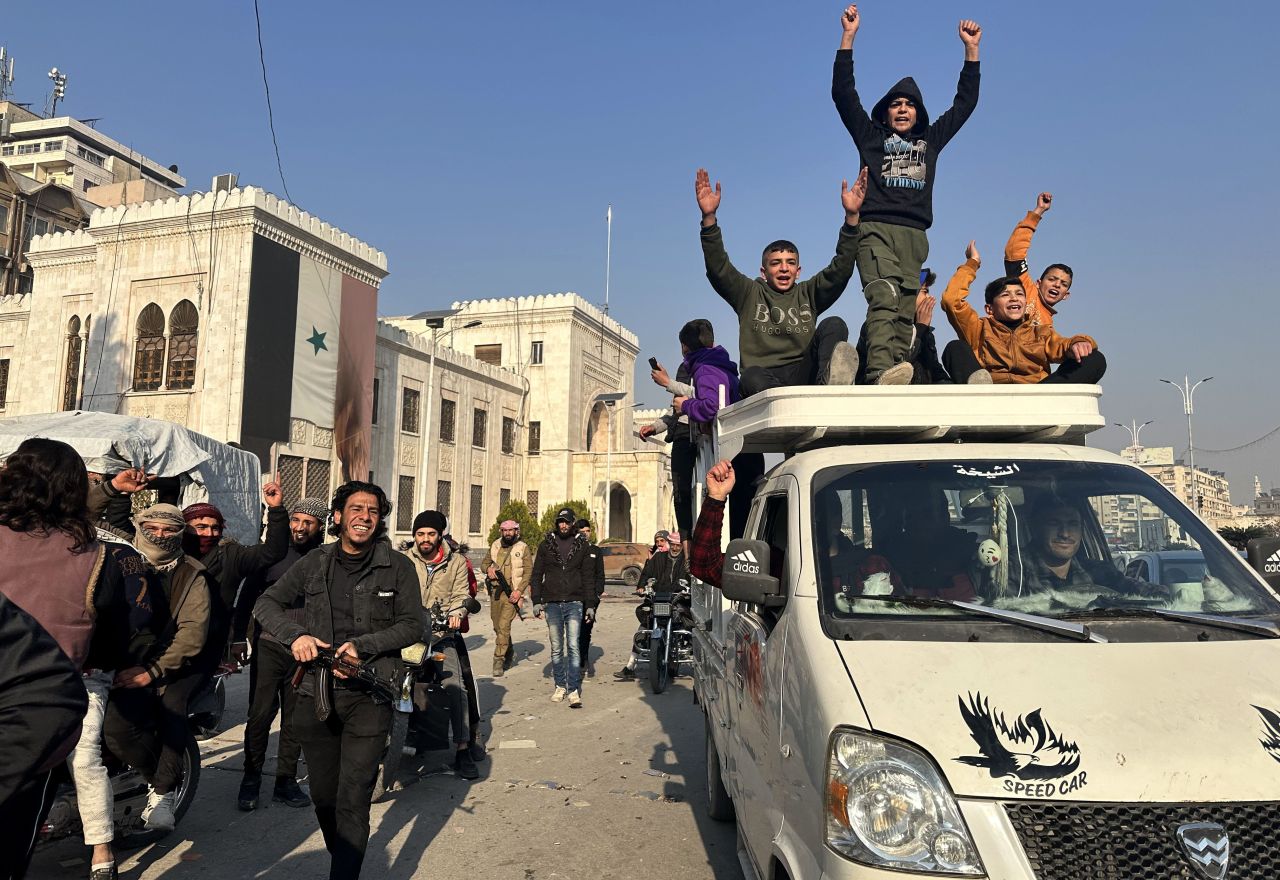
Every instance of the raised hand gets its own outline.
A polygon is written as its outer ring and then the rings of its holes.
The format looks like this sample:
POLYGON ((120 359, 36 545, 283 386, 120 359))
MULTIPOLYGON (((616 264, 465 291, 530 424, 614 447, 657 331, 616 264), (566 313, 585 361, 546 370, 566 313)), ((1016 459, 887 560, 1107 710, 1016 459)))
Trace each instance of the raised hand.
POLYGON ((856 34, 860 26, 860 16, 856 4, 850 4, 842 13, 840 20, 844 33, 852 39, 856 34))
POLYGON ((280 507, 283 503, 283 497, 281 487, 278 482, 272 482, 265 485, 262 490, 262 496, 268 507, 280 507))
POLYGON ((127 494, 135 493, 144 489, 157 478, 155 474, 146 474, 142 468, 129 468, 115 475, 111 480, 111 484, 117 491, 127 494))
POLYGON ((701 167, 696 173, 695 184, 695 192, 698 204, 703 216, 704 225, 713 225, 721 198, 721 187, 719 181, 716 182, 714 189, 712 189, 708 172, 701 167))
POLYGON ((1041 192, 1038 196, 1036 206, 1033 212, 1042 217, 1051 208, 1053 198, 1052 194, 1047 192, 1041 192))
POLYGON ((670 382, 670 375, 660 363, 657 368, 651 370, 651 380, 660 387, 665 388, 670 382))
POLYGON ((982 28, 975 20, 960 20, 958 31, 961 39, 965 46, 966 60, 978 61, 978 48, 982 33, 982 28))
POLYGON ((867 193, 868 181, 868 168, 864 165, 851 188, 846 180, 842 180, 841 201, 846 213, 846 222, 850 225, 857 225, 857 218, 867 193))
POLYGON ((926 293, 920 293, 917 297, 915 311, 915 322, 926 326, 931 325, 932 316, 937 300, 933 295, 926 293))
POLYGON ((726 500, 736 483, 736 476, 730 461, 726 460, 721 460, 711 467, 707 474, 706 485, 708 495, 715 500, 726 500))
POLYGON ((971 240, 965 251, 966 258, 974 262, 979 268, 981 265, 981 259, 976 244, 976 240, 971 240))

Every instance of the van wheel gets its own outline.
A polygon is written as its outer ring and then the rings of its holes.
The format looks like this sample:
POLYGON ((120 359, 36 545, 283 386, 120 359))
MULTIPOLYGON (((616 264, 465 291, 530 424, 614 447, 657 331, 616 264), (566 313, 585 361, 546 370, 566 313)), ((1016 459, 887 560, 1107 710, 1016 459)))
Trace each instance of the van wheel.
POLYGON ((705 737, 706 747, 705 751, 708 807, 708 815, 713 819, 719 821, 732 821, 735 816, 734 804, 723 782, 718 753, 714 740, 709 716, 705 715, 705 737))
POLYGON ((632 566, 624 569, 621 574, 623 582, 628 586, 634 588, 639 584, 642 571, 637 567, 632 566))

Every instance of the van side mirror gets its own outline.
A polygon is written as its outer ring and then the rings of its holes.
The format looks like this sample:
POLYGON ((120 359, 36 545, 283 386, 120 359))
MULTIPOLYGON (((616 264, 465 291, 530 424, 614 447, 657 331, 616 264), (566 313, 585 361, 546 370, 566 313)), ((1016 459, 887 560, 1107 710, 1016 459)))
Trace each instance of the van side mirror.
POLYGON ((726 551, 721 580, 721 590, 727 599, 751 604, 776 607, 784 603, 784 598, 780 594, 780 580, 771 575, 771 549, 768 543, 759 540, 735 539, 730 542, 726 551))

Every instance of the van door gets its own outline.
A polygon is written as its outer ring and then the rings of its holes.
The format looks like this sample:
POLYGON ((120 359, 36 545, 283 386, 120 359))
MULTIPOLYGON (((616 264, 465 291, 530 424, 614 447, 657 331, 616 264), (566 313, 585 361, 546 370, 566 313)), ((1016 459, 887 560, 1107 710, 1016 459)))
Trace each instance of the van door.
MULTIPOLYGON (((773 637, 779 610, 739 604, 730 625, 730 683, 733 690, 734 725, 732 732, 737 744, 735 800, 743 838, 751 849, 757 865, 768 864, 768 846, 782 825, 769 780, 776 779, 779 768, 778 741, 782 643, 773 637)), ((786 491, 766 493, 756 502, 763 505, 747 534, 771 544, 771 569, 781 577, 783 594, 789 593, 788 561, 784 554, 788 546, 789 502, 786 491)))

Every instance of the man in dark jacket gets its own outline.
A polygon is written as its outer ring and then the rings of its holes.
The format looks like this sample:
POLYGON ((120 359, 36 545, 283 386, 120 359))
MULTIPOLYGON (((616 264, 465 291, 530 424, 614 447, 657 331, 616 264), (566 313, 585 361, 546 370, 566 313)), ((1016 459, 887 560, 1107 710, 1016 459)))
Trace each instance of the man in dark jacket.
MULTIPOLYGON (((691 434, 688 416, 676 411, 674 407, 652 423, 641 427, 638 432, 642 439, 661 439, 670 444, 670 471, 677 529, 687 530, 693 527, 693 485, 696 462, 696 447, 691 434)), ((650 377, 657 385, 676 397, 692 397, 695 393, 687 366, 682 361, 673 380, 661 364, 651 369, 650 377)))
MULTIPOLYGON (((681 533, 662 530, 655 534, 656 551, 646 563, 641 573, 640 588, 647 594, 635 611, 641 628, 648 629, 652 624, 652 600, 646 589, 651 583, 656 592, 674 592, 681 589, 680 581, 689 582, 689 572, 687 560, 683 550, 681 533)), ((614 674, 615 680, 630 681, 636 679, 635 670, 639 658, 633 650, 625 666, 614 674)))
MULTIPOLYGON (((301 747, 293 733, 294 690, 290 682, 297 664, 288 648, 260 627, 255 627, 250 658, 250 701, 244 739, 244 772, 237 799, 239 809, 250 812, 257 807, 271 724, 277 712, 282 713, 272 801, 299 808, 309 805, 311 801, 296 780, 301 747)), ((290 543, 285 557, 264 570, 256 571, 246 579, 240 599, 236 605, 231 636, 233 645, 244 645, 252 608, 261 594, 308 554, 322 545, 328 511, 324 500, 304 497, 290 508, 288 522, 290 543)), ((297 600, 286 612, 295 623, 304 623, 303 601, 297 600)))
POLYGON ((0 877, 23 877, 43 819, 51 803, 52 769, 73 747, 89 702, 78 670, 46 629, 0 593, 0 740, 4 745, 4 759, 0 764, 0 822, 5 831, 0 837, 0 877))
POLYGON ((375 701, 366 686, 339 667, 330 672, 314 662, 324 648, 346 663, 370 667, 384 681, 399 681, 399 651, 423 638, 424 620, 417 576, 411 563, 384 539, 391 506, 380 486, 354 480, 340 487, 331 502, 331 533, 339 539, 306 556, 263 593, 254 607, 254 617, 274 638, 289 646, 296 662, 310 665, 299 687, 294 712, 294 730, 307 760, 312 798, 331 860, 330 880, 359 877, 368 841, 371 794, 392 721, 392 705, 375 701), (304 602, 303 623, 291 619, 287 610, 301 598, 304 602))
POLYGON ((954 105, 932 124, 915 81, 909 77, 900 80, 867 114, 855 87, 853 65, 853 43, 861 22, 857 6, 851 4, 841 16, 842 39, 834 61, 831 93, 838 112, 854 142, 863 165, 872 171, 861 213, 857 251, 857 264, 868 306, 866 378, 872 384, 909 384, 914 372, 907 360, 914 320, 920 270, 929 252, 926 232, 933 223, 932 194, 939 154, 976 108, 979 91, 979 45, 982 29, 974 20, 962 20, 958 31, 966 51, 954 105))
MULTIPOLYGON (((578 519, 574 525, 574 530, 588 541, 589 566, 592 570, 593 592, 598 604, 605 591, 605 574, 603 556, 600 547, 592 542, 592 527, 587 519, 578 519)), ((594 625, 594 615, 589 618, 585 616, 580 630, 579 651, 582 669, 586 678, 595 678, 594 664, 590 660, 591 637, 594 625)))
MULTIPOLYGON (((203 565, 214 583, 209 638, 198 665, 207 672, 211 672, 223 661, 236 610, 234 602, 246 577, 263 572, 286 557, 289 545, 289 516, 283 505, 283 497, 279 484, 273 482, 263 486, 262 493, 267 506, 267 525, 264 543, 250 545, 242 545, 223 538, 224 518, 217 506, 206 503, 192 504, 182 510, 187 526, 183 536, 184 551, 203 565)), ((232 648, 233 657, 242 662, 247 658, 248 647, 242 638, 232 648)))
POLYGON ((580 708, 581 660, 579 649, 580 628, 584 619, 594 621, 598 599, 594 592, 594 568, 586 538, 572 531, 577 516, 571 508, 565 507, 557 512, 554 530, 548 533, 537 553, 530 582, 530 591, 535 617, 541 618, 545 611, 549 632, 555 688, 551 700, 560 703, 567 695, 571 708, 580 708))

